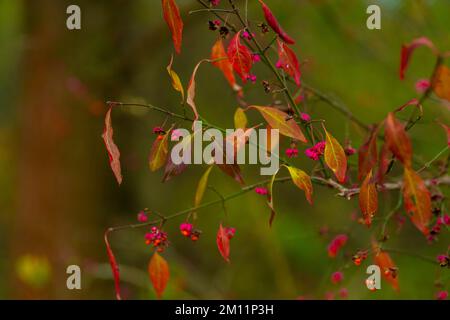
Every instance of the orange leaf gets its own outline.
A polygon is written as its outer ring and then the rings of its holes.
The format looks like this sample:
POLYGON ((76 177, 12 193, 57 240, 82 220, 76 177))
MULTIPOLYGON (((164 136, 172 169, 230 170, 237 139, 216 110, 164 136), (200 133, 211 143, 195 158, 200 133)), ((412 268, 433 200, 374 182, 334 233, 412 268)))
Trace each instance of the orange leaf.
POLYGON ((379 159, 377 176, 377 180, 379 184, 382 184, 390 162, 390 159, 392 155, 390 151, 389 150, 388 145, 385 141, 381 148, 381 151, 379 155, 379 159))
POLYGON ((404 80, 405 76, 405 72, 407 67, 409 63, 410 58, 415 49, 421 46, 426 46, 433 50, 432 51, 436 53, 436 49, 433 44, 429 39, 425 37, 421 37, 421 38, 414 39, 411 43, 406 45, 402 45, 401 53, 400 72, 400 79, 404 80))
POLYGON ((121 300, 120 285, 120 275, 119 268, 112 250, 109 242, 108 237, 109 230, 107 230, 104 234, 104 239, 106 246, 108 256, 114 280, 115 285, 116 297, 117 300, 121 300))
POLYGON ((345 181, 347 168, 347 159, 344 150, 337 140, 323 127, 326 134, 326 141, 324 155, 325 162, 330 169, 332 170, 336 177, 339 182, 342 183, 345 181))
POLYGON ((300 86, 300 79, 301 75, 299 62, 294 51, 287 46, 284 42, 278 40, 278 48, 279 62, 282 68, 288 75, 294 79, 297 86, 300 86))
POLYGON ((158 135, 152 146, 149 156, 149 169, 153 172, 161 168, 166 162, 168 154, 168 137, 170 134, 170 130, 163 135, 158 135))
POLYGON ((158 299, 160 299, 165 289, 170 276, 168 264, 165 259, 156 252, 155 251, 150 261, 148 266, 148 270, 149 276, 156 293, 158 299))
POLYGON ((241 31, 238 31, 232 39, 229 44, 227 50, 227 54, 230 62, 236 72, 241 78, 244 83, 247 81, 247 77, 251 69, 253 62, 250 50, 246 46, 241 43, 240 39, 240 35, 241 31))
POLYGON ((239 92, 243 89, 237 84, 233 71, 233 67, 229 60, 226 52, 224 47, 222 39, 219 38, 216 42, 212 48, 211 56, 211 60, 219 60, 211 63, 223 72, 223 74, 230 85, 235 91, 239 92))
POLYGON ((105 124, 104 131, 102 135, 108 154, 111 168, 119 185, 122 183, 122 178, 120 160, 120 152, 117 146, 114 142, 113 137, 113 130, 111 122, 111 115, 112 107, 106 112, 105 120, 105 124))
POLYGON ((202 60, 196 65, 192 74, 190 80, 187 91, 187 103, 191 108, 194 114, 194 120, 198 120, 199 116, 196 105, 194 99, 195 99, 196 91, 196 82, 195 80, 196 74, 200 65, 204 62, 208 62, 209 61, 205 59, 203 60, 202 60))
POLYGON ((405 130, 404 126, 401 122, 397 120, 393 112, 390 112, 387 117, 385 124, 385 140, 389 149, 404 165, 408 167, 411 165, 412 151, 412 146, 409 138, 405 130))
POLYGON ((220 253, 225 260, 226 262, 230 262, 229 258, 230 252, 230 240, 227 233, 225 228, 223 228, 222 224, 220 224, 217 235, 216 240, 217 246, 220 253))
POLYGON ((312 197, 313 189, 311 181, 310 176, 303 171, 294 167, 286 166, 287 170, 288 169, 292 179, 293 183, 299 188, 305 192, 305 195, 307 200, 311 205, 312 203, 312 197))
POLYGON ((408 167, 404 167, 404 178, 403 193, 405 210, 409 213, 412 222, 423 234, 428 235, 429 231, 428 226, 432 216, 431 200, 430 193, 421 177, 413 170, 408 167))
POLYGON ((280 133, 284 135, 300 141, 306 143, 307 141, 300 128, 293 118, 284 112, 275 108, 271 107, 257 106, 251 106, 248 108, 253 108, 259 111, 264 118, 273 129, 278 129, 280 133))
POLYGON ((399 286, 397 274, 397 268, 390 256, 387 252, 381 250, 377 244, 373 241, 374 263, 380 267, 383 277, 390 283, 393 288, 397 291, 399 290, 399 286))
POLYGON ((363 182, 360 189, 359 198, 359 205, 363 215, 366 225, 370 226, 373 217, 378 208, 378 195, 375 183, 372 180, 372 170, 370 170, 363 182))
POLYGON ((377 142, 378 126, 373 127, 365 143, 359 148, 358 153, 358 179, 361 181, 375 165, 377 161, 377 142))
POLYGON ((172 54, 170 62, 166 69, 171 79, 173 88, 177 91, 180 92, 182 99, 183 102, 184 100, 184 90, 180 79, 177 73, 172 69, 173 60, 173 56, 172 54))
POLYGON ((174 0, 162 0, 163 14, 165 20, 172 34, 172 38, 175 48, 176 52, 179 54, 181 51, 182 38, 183 26, 183 22, 181 18, 178 6, 174 0))
POLYGON ((450 68, 444 65, 441 65, 438 69, 436 73, 435 77, 433 81, 433 88, 436 95, 443 99, 450 101, 450 68))

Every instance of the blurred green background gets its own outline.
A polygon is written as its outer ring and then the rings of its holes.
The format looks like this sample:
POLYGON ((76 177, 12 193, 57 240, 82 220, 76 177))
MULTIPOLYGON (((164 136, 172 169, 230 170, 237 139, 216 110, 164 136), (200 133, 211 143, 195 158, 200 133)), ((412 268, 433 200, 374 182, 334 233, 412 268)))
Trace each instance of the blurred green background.
MULTIPOLYGON (((162 185, 162 171, 150 173, 146 160, 154 137, 152 128, 164 122, 165 116, 144 109, 120 108, 113 112, 115 139, 121 151, 124 182, 119 188, 111 172, 101 136, 106 101, 146 102, 180 112, 179 96, 172 88, 165 68, 174 49, 158 0, 70 0, 0 1, 0 298, 113 299, 114 288, 103 240, 106 227, 136 222, 136 213, 144 208, 170 214, 192 206, 196 186, 205 166, 192 166, 182 175, 162 185), (77 3, 82 9, 82 30, 69 32, 66 27, 66 7, 77 3), (70 263, 82 267, 82 290, 67 291, 65 270, 70 263)), ((299 296, 322 299, 328 291, 336 293, 343 287, 348 288, 350 299, 432 299, 436 291, 435 280, 449 286, 449 272, 414 256, 419 255, 433 258, 447 250, 449 243, 448 230, 431 246, 408 220, 399 234, 395 218, 388 227, 392 236, 387 245, 413 254, 391 254, 399 269, 400 293, 395 293, 385 281, 381 291, 371 292, 364 286, 365 270, 371 259, 358 268, 351 264, 351 254, 370 245, 371 234, 379 234, 379 223, 370 231, 352 220, 352 215, 359 215, 357 198, 348 201, 335 196, 335 191, 315 185, 315 206, 308 206, 302 193, 290 183, 275 185, 275 203, 278 213, 273 228, 268 227, 269 212, 264 198, 252 192, 227 203, 227 218, 220 205, 199 211, 196 224, 203 232, 200 241, 193 243, 179 235, 178 226, 182 219, 169 221, 166 227, 171 243, 164 256, 170 265, 172 275, 164 298, 186 299, 293 299, 299 296), (220 221, 235 227, 237 232, 231 243, 231 264, 226 265, 216 249, 215 238, 220 221), (343 254, 334 260, 327 257, 327 244, 337 233, 348 233, 350 238, 343 254), (332 285, 329 275, 336 270, 343 270, 345 279, 341 285, 332 285), (319 230, 328 227, 328 233, 320 235, 319 230)), ((450 50, 450 0, 381 1, 266 0, 283 26, 297 41, 294 47, 304 65, 303 80, 347 105, 354 115, 369 123, 380 122, 388 112, 417 96, 414 86, 416 80, 429 77, 435 60, 430 51, 422 48, 415 52, 405 81, 398 80, 400 45, 420 36, 427 36, 442 50, 450 50), (366 9, 369 4, 379 4, 382 11, 382 30, 366 29, 366 9)), ((110 240, 120 265, 124 298, 155 299, 146 270, 151 251, 143 242, 144 229, 115 232, 110 240)), ((182 54, 175 57, 174 66, 185 86, 196 63, 209 55, 217 34, 208 30, 208 21, 212 16, 206 13, 188 14, 201 7, 194 0, 178 0, 185 25, 182 54)), ((236 99, 218 70, 210 66, 201 67, 197 80, 197 105, 204 118, 222 127, 232 128, 236 99)), ((449 107, 435 100, 425 102, 425 118, 411 130, 415 153, 426 162, 446 145, 445 133, 433 121, 437 119, 449 124, 449 107)), ((342 142, 349 136, 354 147, 359 147, 365 135, 326 104, 313 98, 307 101, 307 111, 316 119, 325 119, 329 130, 342 142)), ((245 100, 253 104, 269 104, 272 98, 265 93, 259 81, 272 78, 263 65, 254 67, 259 82, 245 86, 245 100)), ((214 168, 209 183, 224 195, 237 191, 240 185, 214 168)), ((379 216, 385 215, 397 204, 398 192, 381 195, 379 216)), ((258 1, 249 0, 249 19, 256 24, 264 20, 258 1)), ((243 166, 244 178, 248 184, 261 180, 256 166, 243 166)), ((314 164, 303 156, 303 146, 295 165, 309 172, 314 164)), ((204 201, 216 199, 217 195, 207 190, 204 201)), ((259 123, 262 119, 251 111, 251 123, 259 123)), ((391 177, 400 177, 402 171, 397 165, 391 177)), ((406 120, 408 112, 399 116, 406 120)))

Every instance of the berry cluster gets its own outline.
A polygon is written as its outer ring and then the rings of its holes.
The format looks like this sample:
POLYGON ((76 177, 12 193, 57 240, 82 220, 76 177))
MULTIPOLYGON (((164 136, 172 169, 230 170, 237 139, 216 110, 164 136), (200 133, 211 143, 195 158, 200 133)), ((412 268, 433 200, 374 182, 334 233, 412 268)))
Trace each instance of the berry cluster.
POLYGON ((145 241, 147 245, 153 245, 153 246, 157 251, 158 252, 163 252, 165 248, 167 248, 169 244, 167 233, 161 230, 157 227, 153 226, 150 231, 150 232, 145 234, 145 241))
POLYGON ((312 147, 308 149, 306 149, 305 153, 307 157, 315 161, 319 160, 319 157, 324 154, 325 148, 325 141, 321 141, 312 147))
POLYGON ((355 265, 358 266, 366 259, 368 255, 368 251, 367 250, 363 251, 359 250, 356 254, 353 255, 352 260, 355 265))
POLYGON ((201 232, 200 230, 196 229, 194 229, 192 224, 185 222, 180 225, 180 230, 182 235, 186 237, 191 239, 192 241, 196 241, 199 239, 201 232))

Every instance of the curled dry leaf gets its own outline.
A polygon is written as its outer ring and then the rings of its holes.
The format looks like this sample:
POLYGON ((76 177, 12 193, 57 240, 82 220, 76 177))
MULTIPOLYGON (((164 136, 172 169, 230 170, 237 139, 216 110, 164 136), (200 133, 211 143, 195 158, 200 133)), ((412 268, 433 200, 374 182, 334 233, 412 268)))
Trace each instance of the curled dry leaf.
POLYGON ((429 234, 428 226, 432 217, 432 210, 430 193, 421 177, 413 170, 409 167, 405 167, 404 170, 403 194, 405 210, 409 213, 410 218, 414 225, 425 235, 429 234))
POLYGON ((233 66, 230 61, 225 50, 222 39, 219 38, 215 43, 212 49, 211 56, 211 60, 216 60, 211 63, 215 66, 221 71, 228 82, 233 89, 233 90, 237 92, 241 92, 242 88, 237 83, 233 71, 233 66))
POLYGON ((379 245, 375 242, 372 243, 374 255, 374 263, 380 267, 383 277, 390 283, 393 288, 397 291, 399 290, 399 286, 397 272, 397 268, 390 256, 387 252, 380 249, 379 245))
POLYGON ((279 23, 274 15, 271 11, 269 7, 261 0, 259 0, 260 4, 261 4, 266 21, 271 28, 272 28, 274 32, 278 34, 281 39, 285 42, 289 44, 294 44, 295 42, 281 27, 279 23))
POLYGON ((271 227, 273 223, 276 213, 275 208, 274 210, 273 193, 273 186, 278 170, 272 176, 272 177, 268 185, 267 202, 269 207, 271 211, 271 214, 269 220, 269 226, 271 227))
POLYGON ((412 151, 412 147, 411 142, 406 132, 404 125, 398 120, 396 118, 393 112, 390 112, 387 117, 385 124, 385 141, 390 151, 407 167, 411 167, 412 151))
POLYGON ((149 167, 152 172, 156 171, 162 167, 166 163, 168 154, 168 138, 170 135, 170 130, 163 135, 158 135, 153 144, 149 156, 149 167))
POLYGON ((171 32, 174 45, 175 49, 178 54, 181 52, 182 38, 183 26, 183 22, 180 15, 179 9, 175 1, 176 0, 162 0, 163 14, 165 20, 171 32))
POLYGON ((445 131, 447 135, 447 144, 450 148, 450 127, 442 123, 439 123, 440 125, 445 131))
POLYGON ((184 100, 184 90, 180 79, 177 73, 172 69, 173 60, 173 56, 172 54, 171 59, 169 64, 167 67, 167 71, 171 79, 172 85, 174 89, 180 93, 183 102, 184 100))
POLYGON ((229 44, 227 50, 227 54, 230 62, 236 72, 241 78, 244 83, 246 82, 253 63, 252 56, 250 50, 246 46, 241 43, 240 35, 241 31, 238 31, 232 39, 229 44))
POLYGON ((305 192, 305 194, 307 201, 311 204, 313 203, 312 199, 313 189, 311 181, 310 176, 303 171, 297 168, 289 166, 286 166, 287 170, 288 169, 292 179, 293 183, 299 188, 305 192))
POLYGON ((339 182, 342 183, 345 181, 347 168, 347 159, 344 150, 337 140, 323 127, 326 135, 326 141, 324 155, 325 162, 330 169, 332 170, 336 177, 339 182))
POLYGON ((378 208, 378 195, 376 185, 372 178, 372 170, 370 170, 363 182, 360 189, 359 198, 359 205, 363 215, 365 224, 370 227, 372 219, 378 208))
POLYGON ((158 254, 159 253, 155 251, 148 265, 148 273, 154 289, 159 300, 161 298, 164 291, 168 282, 170 276, 168 263, 166 261, 162 256, 158 254))
POLYGON ((368 174, 371 169, 373 169, 377 162, 378 155, 377 154, 377 137, 379 126, 374 126, 371 130, 367 139, 363 145, 359 148, 358 153, 358 179, 361 181, 368 174))
POLYGON ((245 130, 247 126, 248 121, 244 110, 241 108, 237 108, 234 115, 234 124, 236 129, 241 129, 245 130))
POLYGON ((295 83, 299 86, 301 85, 300 78, 301 77, 300 66, 296 55, 294 51, 290 48, 283 42, 278 40, 278 52, 279 60, 281 67, 290 77, 294 79, 295 83))
POLYGON ((196 81, 195 79, 198 69, 203 62, 208 62, 208 60, 204 59, 199 62, 195 67, 190 79, 187 91, 187 103, 191 108, 194 114, 194 120, 198 120, 199 116, 195 102, 196 88, 196 81))
POLYGON ((421 46, 426 46, 430 48, 436 55, 437 51, 433 43, 428 38, 424 37, 419 37, 421 38, 414 39, 411 43, 404 45, 402 45, 401 51, 400 72, 399 70, 400 78, 402 81, 405 77, 405 73, 409 63, 411 56, 415 49, 421 46))
POLYGON ((433 89, 437 96, 448 101, 450 101, 450 68, 444 65, 441 65, 437 70, 436 74, 433 81, 433 89))
POLYGON ((230 252, 230 240, 227 233, 225 227, 224 229, 221 223, 220 225, 217 234, 216 241, 219 252, 226 262, 230 262, 229 258, 230 252))
POLYGON ((120 152, 117 146, 114 142, 113 137, 113 129, 111 121, 111 115, 112 107, 106 112, 105 121, 104 131, 102 135, 103 140, 107 150, 109 158, 110 166, 119 185, 122 183, 122 179, 120 159, 120 152))
POLYGON ((114 280, 115 286, 116 298, 117 300, 121 300, 120 279, 120 274, 118 265, 112 250, 108 239, 108 235, 109 231, 107 230, 104 235, 104 239, 110 264, 114 280))
POLYGON ((286 113, 282 111, 272 107, 256 106, 251 106, 248 108, 253 108, 259 111, 266 121, 267 121, 271 128, 279 130, 280 134, 287 136, 302 142, 307 143, 307 141, 300 128, 293 118, 286 113))

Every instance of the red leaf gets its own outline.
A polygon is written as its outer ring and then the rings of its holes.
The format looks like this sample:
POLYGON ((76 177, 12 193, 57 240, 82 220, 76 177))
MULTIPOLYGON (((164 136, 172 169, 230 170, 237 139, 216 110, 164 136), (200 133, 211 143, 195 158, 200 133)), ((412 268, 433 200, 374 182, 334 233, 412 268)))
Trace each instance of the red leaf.
POLYGON ((372 170, 370 170, 363 182, 360 189, 359 198, 359 205, 363 215, 366 226, 370 226, 372 221, 373 216, 376 212, 378 208, 378 196, 376 186, 372 178, 372 170))
POLYGON ((288 75, 294 79, 297 86, 300 86, 300 79, 301 75, 299 62, 293 50, 288 47, 285 43, 278 40, 278 48, 279 62, 282 68, 288 75))
POLYGON ((259 0, 260 3, 262 7, 266 21, 270 27, 274 30, 274 32, 278 34, 283 41, 289 44, 294 44, 295 42, 281 27, 275 16, 273 14, 267 5, 261 0, 259 0))
POLYGON ((413 170, 405 166, 404 175, 403 196, 405 209, 410 215, 411 220, 414 224, 423 234, 428 235, 429 232, 428 227, 430 221, 432 217, 432 210, 430 193, 421 177, 413 170))
POLYGON ((377 176, 377 183, 382 184, 390 162, 391 152, 389 151, 388 144, 384 143, 381 149, 381 151, 379 156, 379 160, 377 176))
POLYGON ((408 66, 410 58, 415 49, 421 46, 426 46, 433 50, 436 54, 436 49, 434 45, 429 39, 425 37, 421 37, 421 38, 414 39, 411 43, 406 45, 402 45, 401 54, 400 68, 399 75, 400 73, 400 78, 402 81, 405 77, 405 72, 408 66))
POLYGON ((224 47, 222 39, 219 38, 216 42, 212 48, 211 56, 211 60, 219 60, 211 63, 223 72, 223 74, 234 91, 240 92, 242 89, 237 83, 233 71, 233 67, 229 60, 224 47))
POLYGON ((173 177, 177 176, 184 172, 187 168, 187 165, 184 163, 178 164, 180 165, 175 165, 172 161, 171 157, 169 156, 166 163, 164 175, 162 181, 163 182, 165 182, 169 180, 173 177))
POLYGON ((227 54, 230 62, 236 72, 241 78, 244 83, 247 81, 247 78, 251 69, 253 61, 250 50, 246 46, 241 43, 240 39, 240 35, 241 31, 238 31, 232 39, 229 44, 227 50, 227 54))
POLYGON ((410 139, 406 133, 404 125, 400 121, 396 119, 394 113, 390 112, 386 120, 385 125, 385 138, 387 145, 389 149, 404 165, 408 167, 411 165, 412 151, 412 147, 410 139))
POLYGON ((106 112, 105 120, 105 124, 104 131, 102 135, 108 154, 111 168, 114 174, 119 185, 122 183, 122 178, 120 160, 120 152, 117 146, 114 142, 113 137, 113 130, 111 122, 111 115, 112 107, 106 112))
POLYGON ((115 285, 116 298, 117 300, 121 300, 120 284, 120 277, 119 268, 116 261, 115 257, 109 243, 108 236, 109 230, 107 230, 104 235, 104 239, 106 246, 107 252, 109 259, 110 264, 112 271, 113 276, 115 285))
POLYGON ((373 127, 365 143, 359 148, 358 153, 358 179, 361 181, 375 165, 377 161, 377 136, 379 127, 373 127))
POLYGON ((160 299, 165 289, 170 276, 168 264, 165 259, 156 252, 155 252, 152 257, 149 263, 148 268, 148 272, 153 286, 157 295, 158 299, 160 299))
POLYGON ((220 170, 226 174, 231 177, 239 183, 239 184, 244 185, 245 183, 242 176, 240 168, 241 167, 237 164, 228 164, 222 163, 224 164, 217 164, 220 170))
POLYGON ((230 252, 230 240, 225 228, 224 229, 221 223, 218 230, 218 231, 216 240, 218 249, 220 253, 225 260, 226 262, 230 262, 229 258, 230 252))
POLYGON ((181 51, 182 38, 183 26, 183 22, 181 18, 178 6, 174 0, 162 0, 163 14, 165 20, 172 34, 172 38, 175 48, 176 52, 179 54, 181 51))

